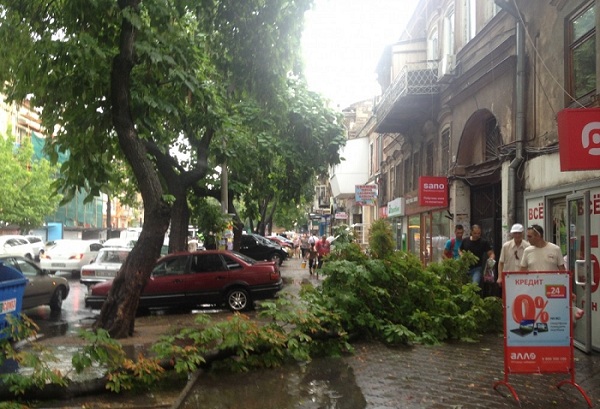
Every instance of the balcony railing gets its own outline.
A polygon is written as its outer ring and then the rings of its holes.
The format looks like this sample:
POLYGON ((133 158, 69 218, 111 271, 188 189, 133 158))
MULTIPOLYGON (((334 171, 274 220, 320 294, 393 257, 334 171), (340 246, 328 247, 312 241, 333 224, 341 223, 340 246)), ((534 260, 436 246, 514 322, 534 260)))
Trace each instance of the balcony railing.
POLYGON ((377 117, 382 119, 386 117, 398 100, 402 97, 416 95, 430 95, 439 93, 438 76, 438 61, 426 61, 428 62, 411 63, 404 66, 399 74, 391 85, 386 90, 376 108, 377 117))

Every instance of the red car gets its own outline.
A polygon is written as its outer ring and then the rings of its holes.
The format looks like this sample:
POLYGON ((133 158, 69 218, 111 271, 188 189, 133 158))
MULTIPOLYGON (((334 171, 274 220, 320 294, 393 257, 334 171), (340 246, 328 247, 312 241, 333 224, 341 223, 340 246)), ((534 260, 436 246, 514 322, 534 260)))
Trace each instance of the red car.
MULTIPOLYGON (((158 260, 149 280, 141 294, 139 304, 139 309, 160 308, 192 308, 204 305, 225 305, 233 311, 241 311, 251 309, 254 301, 274 297, 282 287, 282 280, 278 264, 271 261, 257 261, 236 252, 220 250, 208 250, 195 252, 185 252, 168 255, 158 260)), ((85 306, 100 310, 112 285, 112 280, 91 287, 89 295, 85 299, 85 306)))

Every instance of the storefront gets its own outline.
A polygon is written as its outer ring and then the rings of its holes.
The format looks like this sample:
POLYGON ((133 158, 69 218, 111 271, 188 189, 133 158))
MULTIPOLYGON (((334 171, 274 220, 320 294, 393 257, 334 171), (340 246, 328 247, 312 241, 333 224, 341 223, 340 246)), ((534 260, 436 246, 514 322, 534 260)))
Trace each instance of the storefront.
POLYGON ((405 207, 404 198, 397 198, 387 203, 387 217, 388 217, 396 245, 396 249, 399 250, 406 251, 406 233, 403 228, 403 219, 405 215, 405 207))
POLYGON ((446 242, 450 237, 450 225, 451 219, 448 212, 448 182, 446 177, 419 177, 419 190, 406 194, 405 209, 408 220, 407 243, 407 250, 420 258, 425 266, 430 262, 440 262, 443 258, 443 250, 446 242))
POLYGON ((600 294, 598 287, 600 280, 600 247, 599 242, 600 222, 600 182, 579 183, 531 192, 525 195, 525 208, 528 227, 536 223, 543 227, 545 239, 559 246, 565 259, 567 269, 573 272, 573 285, 577 306, 585 311, 584 318, 579 321, 574 331, 575 345, 586 352, 593 350, 600 350, 600 313, 597 308, 600 303, 600 294))

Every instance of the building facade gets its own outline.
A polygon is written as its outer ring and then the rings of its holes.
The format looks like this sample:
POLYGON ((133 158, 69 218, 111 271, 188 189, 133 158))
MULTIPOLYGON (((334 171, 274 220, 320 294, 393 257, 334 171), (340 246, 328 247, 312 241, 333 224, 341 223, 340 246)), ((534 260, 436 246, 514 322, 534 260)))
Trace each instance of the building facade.
POLYGON ((600 0, 421 0, 399 41, 384 50, 377 69, 382 94, 374 106, 372 115, 359 133, 369 139, 367 179, 356 180, 356 184, 376 183, 379 189, 378 209, 372 217, 387 217, 394 227, 398 247, 418 255, 424 264, 441 260, 444 245, 458 223, 464 225, 468 234, 472 224, 481 225, 484 238, 492 243, 497 256, 512 224, 542 225, 546 239, 560 246, 576 276, 580 266, 588 265, 589 285, 573 284, 579 300, 586 299, 591 309, 591 322, 577 327, 578 334, 591 334, 588 348, 600 348, 600 291, 600 247, 597 233, 600 229, 600 166, 596 165, 600 156, 600 114, 597 88, 600 69, 596 27, 600 19, 600 0), (574 127, 569 115, 582 112, 591 117, 591 125, 576 135, 565 136, 565 130, 574 127), (569 169, 563 160, 565 149, 575 145, 586 148, 575 170, 569 169), (440 190, 431 194, 431 187, 440 190), (591 248, 584 254, 584 246, 591 248))

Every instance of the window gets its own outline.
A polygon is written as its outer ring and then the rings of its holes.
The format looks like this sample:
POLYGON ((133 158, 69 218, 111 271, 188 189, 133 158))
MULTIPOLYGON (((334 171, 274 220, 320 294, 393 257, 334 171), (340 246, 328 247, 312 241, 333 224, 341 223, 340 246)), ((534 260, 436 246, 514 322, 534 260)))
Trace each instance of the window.
POLYGON ((396 173, 395 178, 395 182, 396 184, 394 197, 399 197, 403 195, 404 193, 402 190, 402 167, 398 164, 395 169, 395 173, 396 173))
POLYGON ((439 56, 438 45, 439 47, 438 32, 437 28, 435 28, 429 33, 427 52, 427 59, 431 61, 438 60, 439 56))
POLYGON ((426 165, 425 174, 426 176, 430 176, 434 175, 434 145, 433 141, 431 141, 427 143, 426 150, 426 165))
POLYGON ((448 128, 442 132, 441 139, 441 164, 440 175, 447 175, 449 167, 450 149, 450 129, 448 128))
POLYGON ((475 37, 476 33, 476 0, 464 0, 464 21, 465 39, 465 43, 469 41, 475 37))
POLYGON ((596 87, 596 55, 595 51, 596 47, 595 34, 595 15, 594 2, 589 2, 587 7, 570 18, 568 25, 568 59, 567 70, 568 90, 570 95, 569 102, 579 99, 595 91, 596 87))
POLYGON ((414 190, 418 185, 419 176, 421 176, 421 156, 420 152, 415 152, 413 155, 413 177, 412 184, 414 190))
POLYGON ((443 55, 454 55, 454 47, 455 25, 455 17, 454 6, 452 5, 447 11, 444 19, 443 34, 443 55))
POLYGON ((404 194, 405 194, 413 190, 412 179, 412 167, 411 158, 409 157, 404 160, 404 194))

